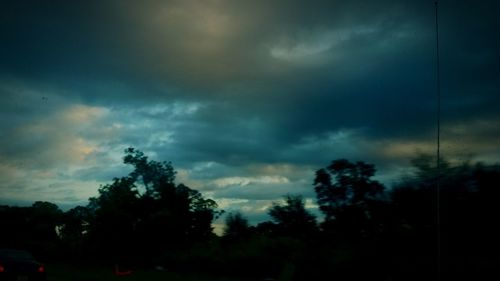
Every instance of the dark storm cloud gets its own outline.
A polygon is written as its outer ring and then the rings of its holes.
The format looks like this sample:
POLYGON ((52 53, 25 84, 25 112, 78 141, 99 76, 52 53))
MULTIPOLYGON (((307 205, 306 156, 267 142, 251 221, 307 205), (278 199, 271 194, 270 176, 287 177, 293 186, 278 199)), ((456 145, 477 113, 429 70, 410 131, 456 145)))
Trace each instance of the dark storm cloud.
MULTIPOLYGON (((239 2, 229 1, 148 1, 139 3, 130 1, 100 1, 80 2, 54 1, 44 3, 28 2, 4 4, 2 29, 5 67, 10 73, 31 74, 48 78, 54 75, 78 75, 78 79, 123 78, 133 77, 141 82, 149 83, 157 79, 165 79, 170 84, 178 84, 182 87, 209 89, 215 84, 221 87, 239 80, 256 79, 267 79, 274 71, 288 71, 289 65, 273 61, 269 56, 268 47, 280 41, 292 48, 309 34, 320 33, 329 29, 344 30, 372 25, 395 26, 393 17, 405 18, 401 15, 411 11, 414 5, 406 7, 393 1, 387 5, 369 2, 352 4, 348 1, 320 1, 305 5, 302 1, 271 1, 267 3, 248 1, 239 2)), ((363 44, 362 38, 353 38, 363 44)))

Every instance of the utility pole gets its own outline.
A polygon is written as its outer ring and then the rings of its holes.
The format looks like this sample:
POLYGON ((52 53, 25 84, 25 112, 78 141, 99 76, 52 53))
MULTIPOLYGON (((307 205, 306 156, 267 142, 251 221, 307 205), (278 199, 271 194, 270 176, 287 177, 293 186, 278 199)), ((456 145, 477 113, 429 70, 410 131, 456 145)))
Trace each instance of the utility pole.
POLYGON ((437 109, 437 139, 436 162, 436 167, 437 171, 436 180, 436 198, 437 202, 436 206, 437 210, 436 220, 437 228, 436 226, 437 232, 437 281, 441 280, 441 272, 442 268, 441 259, 441 231, 440 226, 441 222, 440 211, 441 213, 440 198, 441 172, 440 150, 441 108, 441 96, 440 73, 439 43, 438 8, 438 1, 435 1, 435 31, 436 39, 435 37, 436 45, 436 87, 437 109))

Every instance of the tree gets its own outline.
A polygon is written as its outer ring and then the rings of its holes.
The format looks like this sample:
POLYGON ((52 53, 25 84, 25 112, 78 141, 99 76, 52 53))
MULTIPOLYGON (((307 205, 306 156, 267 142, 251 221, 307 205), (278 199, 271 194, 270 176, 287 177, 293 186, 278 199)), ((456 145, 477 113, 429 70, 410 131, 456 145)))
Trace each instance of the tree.
POLYGON ((82 206, 78 206, 69 210, 63 214, 62 225, 58 228, 63 248, 67 256, 78 258, 83 258, 84 254, 88 253, 88 246, 89 226, 93 219, 93 216, 89 208, 82 206))
POLYGON ((96 215, 93 224, 93 238, 99 241, 100 245, 119 255, 127 253, 149 257, 160 254, 167 249, 176 249, 189 243, 210 237, 212 233, 212 220, 222 212, 217 210, 217 205, 215 201, 203 197, 201 193, 182 184, 175 185, 175 171, 170 162, 159 162, 151 160, 140 151, 133 148, 125 149, 124 163, 132 165, 134 169, 129 175, 121 178, 115 178, 112 184, 105 185, 100 188, 98 197, 90 199, 89 208, 96 215))
POLYGON ((67 238, 69 239, 80 240, 88 231, 88 226, 92 218, 91 210, 89 208, 82 206, 77 206, 63 213, 63 223, 60 229, 60 235, 63 239, 67 238))
MULTIPOLYGON (((500 249, 500 244, 497 238, 500 234, 496 225, 500 192, 498 185, 500 181, 500 166, 466 161, 459 163, 453 163, 441 158, 440 171, 437 170, 435 157, 423 154, 412 159, 413 169, 411 174, 404 177, 389 193, 391 201, 391 212, 394 222, 393 229, 413 238, 412 245, 421 251, 435 239, 439 227, 442 242, 443 254, 447 251, 456 251, 460 254, 478 255, 484 249, 500 249), (439 196, 439 203, 437 199, 437 178, 438 172, 440 177, 439 196), (439 207, 439 226, 437 220, 439 207)), ((430 252, 433 248, 426 250, 430 252)))
POLYGON ((40 201, 36 201, 31 208, 31 216, 27 217, 29 218, 32 229, 31 233, 32 235, 32 242, 36 241, 40 244, 45 244, 46 247, 49 242, 55 243, 57 239, 56 227, 61 223, 63 213, 56 204, 50 202, 40 201))
POLYGON ((285 204, 273 203, 273 205, 269 211, 269 214, 277 224, 277 230, 280 234, 295 237, 304 237, 309 236, 316 231, 316 225, 315 216, 306 210, 303 198, 299 195, 287 195, 285 198, 285 204))
POLYGON ((139 243, 136 238, 137 225, 140 220, 139 206, 140 199, 132 177, 123 177, 121 178, 115 178, 112 183, 99 187, 99 197, 90 199, 89 208, 94 213, 95 217, 92 228, 92 237, 95 241, 101 254, 118 259, 129 253, 135 253, 139 243))
POLYGON ((237 239, 245 237, 249 234, 250 229, 249 224, 247 218, 245 218, 241 212, 237 211, 236 212, 232 212, 228 214, 225 220, 224 236, 233 239, 237 239))
POLYGON ((133 179, 134 183, 141 182, 145 189, 146 195, 156 198, 167 195, 168 191, 175 187, 175 178, 176 172, 170 162, 160 162, 149 160, 148 162, 148 157, 144 155, 144 153, 131 147, 126 149, 125 150, 124 163, 134 166, 134 170, 128 176, 133 179))
POLYGON ((318 204, 320 209, 325 215, 325 221, 322 228, 336 229, 352 237, 354 237, 367 232, 368 222, 372 216, 370 208, 372 204, 382 193, 384 189, 383 185, 377 181, 371 179, 374 175, 376 171, 374 165, 361 162, 353 163, 345 159, 333 160, 330 165, 317 171, 314 183, 318 204))

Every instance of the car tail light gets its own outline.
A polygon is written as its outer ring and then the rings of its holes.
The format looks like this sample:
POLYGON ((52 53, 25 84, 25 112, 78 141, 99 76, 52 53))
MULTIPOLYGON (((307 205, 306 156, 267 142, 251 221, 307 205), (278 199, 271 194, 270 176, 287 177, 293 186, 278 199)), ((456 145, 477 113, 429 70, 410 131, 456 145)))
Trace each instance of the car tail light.
POLYGON ((44 273, 45 271, 45 267, 43 266, 39 266, 38 271, 40 273, 44 273))
POLYGON ((4 266, 0 264, 0 273, 4 272, 5 270, 4 266))

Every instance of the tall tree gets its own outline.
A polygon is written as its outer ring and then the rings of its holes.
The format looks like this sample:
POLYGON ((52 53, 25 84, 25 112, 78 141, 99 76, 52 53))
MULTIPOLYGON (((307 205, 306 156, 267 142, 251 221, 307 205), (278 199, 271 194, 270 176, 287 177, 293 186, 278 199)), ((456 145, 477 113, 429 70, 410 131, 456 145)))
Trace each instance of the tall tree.
POLYGON ((310 213, 305 207, 305 203, 301 195, 286 195, 284 204, 274 203, 269 212, 269 214, 277 224, 277 230, 280 234, 295 237, 304 237, 313 234, 316 230, 316 223, 315 216, 310 213))
POLYGON ((248 235, 250 230, 248 219, 244 217, 242 213, 238 211, 232 212, 228 214, 225 220, 224 236, 231 239, 235 239, 242 238, 248 235))
POLYGON ((50 242, 55 242, 57 239, 56 227, 61 223, 63 213, 56 204, 50 202, 40 201, 36 201, 31 208, 31 214, 28 218, 32 227, 32 240, 37 242, 41 244, 46 244, 50 242))
POLYGON ((89 207, 95 215, 95 218, 92 230, 92 236, 98 244, 98 247, 108 255, 115 258, 120 258, 128 252, 132 253, 137 249, 139 241, 135 238, 137 225, 140 220, 139 211, 139 195, 135 187, 133 178, 129 177, 115 178, 112 183, 99 187, 99 197, 90 199, 89 207))
POLYGON ((124 246, 128 252, 136 251, 143 255, 149 256, 160 253, 166 249, 173 249, 195 240, 204 239, 212 234, 212 221, 220 212, 215 201, 203 197, 201 193, 182 184, 175 185, 175 171, 170 162, 159 162, 151 160, 140 151, 133 148, 125 149, 124 163, 132 165, 134 169, 128 176, 114 179, 113 183, 100 188, 98 197, 90 199, 89 208, 95 213, 94 232, 94 237, 113 251, 119 253, 124 246))
POLYGON ((124 163, 132 165, 135 169, 128 176, 133 179, 134 183, 142 185, 145 189, 145 195, 156 198, 167 195, 168 191, 175 187, 175 178, 176 172, 170 162, 160 162, 152 160, 148 160, 148 158, 143 152, 131 147, 126 149, 125 150, 125 155, 123 159, 124 163))
POLYGON ((317 171, 314 183, 315 190, 317 195, 317 201, 321 211, 325 214, 324 228, 335 228, 354 237, 367 231, 367 223, 371 216, 370 211, 371 203, 376 200, 378 196, 382 194, 384 187, 381 183, 372 179, 376 171, 374 165, 363 162, 358 162, 354 163, 345 159, 333 160, 330 165, 317 171))

